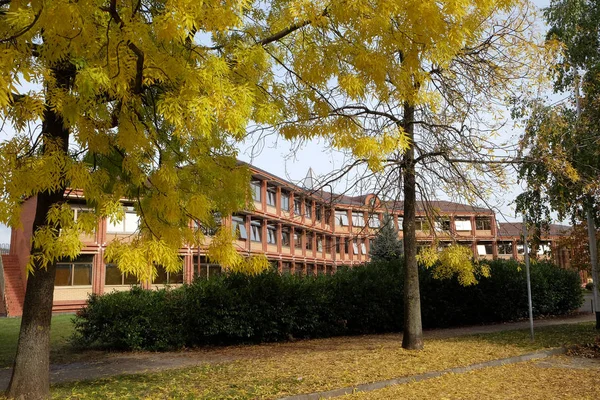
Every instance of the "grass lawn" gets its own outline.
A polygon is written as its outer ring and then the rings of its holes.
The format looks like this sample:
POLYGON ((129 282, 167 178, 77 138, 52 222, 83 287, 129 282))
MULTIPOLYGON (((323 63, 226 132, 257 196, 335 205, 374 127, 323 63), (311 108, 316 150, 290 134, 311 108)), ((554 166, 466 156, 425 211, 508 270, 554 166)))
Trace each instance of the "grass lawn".
MULTIPOLYGON (((58 399, 153 399, 157 398, 188 399, 206 398, 266 399, 325 390, 416 374, 518 355, 538 349, 593 341, 597 334, 591 323, 540 328, 536 332, 536 342, 532 343, 527 330, 459 337, 447 339, 426 339, 425 350, 417 352, 402 350, 398 334, 335 338, 266 345, 215 349, 225 355, 243 355, 242 359, 158 373, 122 376, 99 380, 58 385, 52 388, 52 397, 58 399)), ((500 390, 501 386, 487 386, 484 380, 479 383, 483 392, 475 392, 470 398, 488 398, 486 390, 500 390)), ((572 371, 566 375, 575 377, 585 386, 583 376, 590 371, 572 371)), ((462 383, 449 383, 441 378, 439 385, 452 385, 455 390, 461 390, 462 383)), ((519 376, 514 376, 506 383, 511 385, 520 383, 519 376)), ((388 395, 384 393, 380 398, 404 398, 403 394, 388 395)), ((484 379, 494 382, 494 372, 488 372, 484 379)), ((497 370, 502 377, 510 373, 510 369, 497 370)), ((440 398, 432 394, 419 396, 415 398, 440 398)), ((523 366, 515 368, 515 373, 521 373, 523 366)), ((524 396, 516 394, 507 398, 520 398, 524 396)), ((546 382, 542 380, 537 385, 542 388, 546 382)), ((529 378, 536 380, 533 372, 529 378)))
MULTIPOLYGON (((67 361, 72 353, 71 347, 68 342, 69 337, 73 334, 73 326, 71 322, 73 315, 69 314, 53 315, 51 330, 51 358, 53 362, 67 361)), ((20 326, 21 322, 21 318, 0 318, 0 369, 11 367, 16 353, 17 344, 20 326)))

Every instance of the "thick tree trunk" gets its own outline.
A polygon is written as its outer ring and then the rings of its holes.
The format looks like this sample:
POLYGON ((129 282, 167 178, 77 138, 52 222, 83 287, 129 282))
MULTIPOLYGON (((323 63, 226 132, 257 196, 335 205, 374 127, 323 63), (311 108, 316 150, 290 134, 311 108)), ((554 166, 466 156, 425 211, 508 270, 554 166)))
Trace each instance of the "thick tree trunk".
MULTIPOLYGON (((49 397, 49 373, 50 333, 56 264, 52 263, 45 268, 36 265, 33 273, 28 276, 20 331, 16 357, 13 367, 13 371, 7 394, 8 398, 27 399, 44 399, 49 397)), ((59 140, 61 144, 61 150, 66 154, 68 150, 69 131, 63 126, 63 119, 47 105, 44 115, 42 131, 45 144, 47 140, 59 140)), ((46 216, 52 205, 62 201, 65 187, 61 187, 52 192, 46 191, 37 195, 36 213, 33 224, 33 232, 46 224, 46 216)), ((59 87, 68 88, 74 74, 74 69, 68 68, 53 70, 59 87)), ((32 246, 31 254, 40 251, 32 246)), ((47 151, 45 145, 42 151, 47 151)))
POLYGON ((415 227, 416 209, 416 183, 413 140, 414 136, 414 107, 405 104, 404 109, 405 131, 410 141, 410 145, 403 158, 404 163, 403 180, 404 201, 403 234, 405 263, 404 282, 404 326, 402 347, 406 349, 418 350, 423 348, 423 342, 419 284, 418 266, 416 258, 417 247, 415 227))

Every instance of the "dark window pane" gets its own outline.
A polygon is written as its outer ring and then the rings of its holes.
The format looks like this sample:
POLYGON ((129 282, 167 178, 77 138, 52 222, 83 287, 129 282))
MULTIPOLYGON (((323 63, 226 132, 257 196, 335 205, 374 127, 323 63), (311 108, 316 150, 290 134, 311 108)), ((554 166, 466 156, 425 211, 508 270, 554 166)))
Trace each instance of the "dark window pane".
POLYGON ((122 276, 121 272, 115 264, 107 264, 106 266, 105 279, 105 285, 121 285, 122 283, 122 276))
POLYGON ((139 280, 132 274, 125 274, 124 277, 124 284, 127 285, 134 285, 139 283, 139 280))
POLYGON ((169 273, 169 283, 172 284, 182 284, 183 282, 183 269, 182 269, 177 272, 175 272, 169 273))
POLYGON ((55 286, 71 286, 71 264, 64 264, 58 263, 56 269, 55 286))
POLYGON ((162 266, 156 266, 157 276, 153 279, 153 283, 156 284, 166 284, 167 282, 167 273, 164 267, 162 266))
POLYGON ((216 276, 221 275, 222 271, 221 272, 221 267, 218 265, 210 265, 208 271, 208 277, 210 278, 216 276))
POLYGON ((73 285, 92 285, 92 264, 74 264, 74 270, 73 285))

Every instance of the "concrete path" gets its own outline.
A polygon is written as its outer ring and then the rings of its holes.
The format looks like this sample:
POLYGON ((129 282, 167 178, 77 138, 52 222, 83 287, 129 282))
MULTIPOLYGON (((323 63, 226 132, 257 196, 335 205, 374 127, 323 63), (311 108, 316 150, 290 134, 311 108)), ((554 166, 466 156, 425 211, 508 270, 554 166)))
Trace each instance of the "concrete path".
MULTIPOLYGON (((103 378, 117 375, 156 372, 173 369, 197 366, 209 363, 216 363, 261 357, 261 353, 266 349, 272 350, 275 346, 283 351, 289 346, 297 346, 298 342, 289 344, 268 344, 256 346, 239 346, 223 348, 214 348, 175 352, 155 353, 146 352, 130 353, 106 353, 94 359, 87 361, 56 365, 51 365, 51 383, 57 383, 103 378)), ((528 321, 520 322, 456 328, 430 330, 424 332, 424 338, 445 338, 476 334, 525 329, 529 327, 528 321)), ((593 314, 584 314, 573 317, 539 320, 535 321, 534 326, 539 327, 586 322, 595 320, 593 314)), ((8 386, 11 374, 11 369, 2 369, 0 373, 0 391, 8 386)), ((402 334, 397 334, 399 341, 402 334)))

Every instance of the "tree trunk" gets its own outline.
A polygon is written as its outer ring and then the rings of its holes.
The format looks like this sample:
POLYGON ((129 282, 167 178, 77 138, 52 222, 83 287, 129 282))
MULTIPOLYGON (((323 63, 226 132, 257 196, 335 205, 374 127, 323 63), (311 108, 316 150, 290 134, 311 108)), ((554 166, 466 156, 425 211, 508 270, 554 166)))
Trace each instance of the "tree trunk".
POLYGON ((590 254, 591 270, 593 282, 592 292, 593 294, 593 302, 596 321, 596 329, 600 331, 600 313, 598 287, 599 283, 598 274, 597 241, 596 236, 596 228, 593 213, 593 201, 591 195, 590 197, 586 212, 588 229, 589 249, 590 254))
MULTIPOLYGON (((13 371, 7 394, 8 398, 29 399, 44 399, 49 397, 49 373, 50 333, 56 263, 54 262, 45 268, 35 265, 34 272, 28 276, 16 357, 13 366, 13 371)), ((69 131, 63 125, 63 119, 47 105, 45 110, 42 131, 44 143, 48 140, 60 140, 61 150, 67 155, 68 147, 69 131)), ((33 232, 46 224, 46 218, 48 211, 53 205, 62 201, 66 184, 54 191, 47 191, 37 194, 36 212, 33 224, 33 232)), ((74 70, 69 67, 61 69, 52 69, 58 86, 67 90, 74 76, 74 70)), ((32 245, 31 255, 40 251, 32 245)), ((47 151, 47 147, 43 145, 43 152, 47 151)))
POLYGON ((414 136, 414 106, 404 105, 404 129, 409 139, 410 145, 403 157, 404 165, 403 177, 404 183, 403 188, 404 198, 403 233, 405 264, 404 279, 404 326, 402 347, 406 349, 418 350, 423 348, 423 342, 419 282, 418 266, 416 258, 417 247, 415 227, 416 209, 416 181, 413 140, 414 136))

